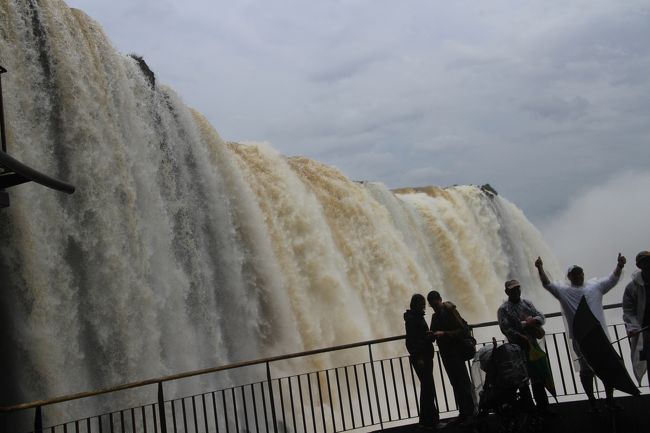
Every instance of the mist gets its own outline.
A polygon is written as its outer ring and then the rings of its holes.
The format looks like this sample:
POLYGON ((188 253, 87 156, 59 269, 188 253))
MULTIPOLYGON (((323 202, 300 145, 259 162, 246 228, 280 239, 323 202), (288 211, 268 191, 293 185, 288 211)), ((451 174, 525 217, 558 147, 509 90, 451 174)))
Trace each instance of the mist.
MULTIPOLYGON (((618 251, 628 258, 620 283, 605 296, 604 303, 621 303, 624 288, 631 276, 637 269, 634 262, 638 251, 650 249, 650 233, 648 225, 650 218, 650 203, 647 199, 647 193, 650 189, 650 172, 626 172, 614 176, 580 194, 572 196, 567 207, 545 223, 538 225, 545 239, 555 254, 561 266, 566 269, 574 263, 584 267, 586 278, 606 276, 615 268, 618 251)), ((551 279, 562 279, 564 275, 551 275, 551 279)))

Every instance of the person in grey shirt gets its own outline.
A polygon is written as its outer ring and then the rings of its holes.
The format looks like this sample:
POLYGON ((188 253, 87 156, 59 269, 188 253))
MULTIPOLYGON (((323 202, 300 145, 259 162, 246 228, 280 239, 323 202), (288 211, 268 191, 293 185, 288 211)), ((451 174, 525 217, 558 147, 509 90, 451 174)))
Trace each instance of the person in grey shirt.
MULTIPOLYGON (((529 362, 529 352, 532 339, 538 339, 543 337, 543 330, 542 326, 545 322, 545 316, 528 300, 521 298, 521 286, 519 281, 513 279, 505 282, 505 291, 509 298, 501 305, 497 312, 499 327, 510 343, 519 345, 529 362)), ((534 397, 538 412, 545 416, 554 414, 549 408, 549 403, 544 384, 544 378, 535 374, 535 370, 528 367, 534 397)))
MULTIPOLYGON (((594 372, 584 359, 579 346, 573 336, 574 317, 581 299, 584 297, 591 311, 598 320, 606 335, 609 335, 606 324, 602 304, 603 295, 613 288, 618 282, 627 259, 619 253, 617 259, 617 264, 613 272, 605 278, 593 279, 585 282, 583 269, 579 266, 573 265, 568 269, 567 274, 570 284, 561 282, 551 283, 544 270, 542 260, 539 256, 535 262, 538 271, 540 280, 544 288, 559 301, 566 321, 573 348, 578 358, 580 372, 579 373, 581 382, 589 400, 592 411, 597 411, 596 402, 593 389, 594 372)), ((606 385, 606 408, 619 410, 621 407, 613 401, 613 388, 606 385)))

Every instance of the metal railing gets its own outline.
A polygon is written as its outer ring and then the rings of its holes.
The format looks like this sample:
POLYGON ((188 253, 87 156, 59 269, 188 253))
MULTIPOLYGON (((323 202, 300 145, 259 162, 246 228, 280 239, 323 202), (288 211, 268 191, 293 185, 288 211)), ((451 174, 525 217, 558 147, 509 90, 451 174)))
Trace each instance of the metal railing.
MULTIPOLYGON (((141 381, 99 390, 0 408, 0 433, 21 433, 32 429, 24 418, 33 419, 33 433, 129 433, 133 432, 176 433, 299 433, 333 433, 354 430, 369 431, 417 418, 419 384, 400 343, 399 355, 375 360, 373 354, 379 351, 378 346, 399 342, 404 335, 237 363, 141 381), (54 407, 61 404, 80 403, 108 394, 114 404, 120 405, 122 400, 116 393, 136 389, 140 403, 126 408, 104 411, 91 404, 92 415, 66 422, 57 421, 43 427, 43 408, 55 412, 54 407), (270 365, 300 358, 307 363, 307 357, 356 350, 355 357, 360 358, 359 348, 367 348, 367 354, 358 362, 290 375, 273 377, 270 365), (204 386, 210 375, 256 367, 261 379, 247 383, 185 395, 169 397, 174 393, 172 384, 190 378, 200 377, 204 386), (153 399, 152 385, 156 385, 157 399, 153 399), (25 412, 33 409, 35 413, 33 418, 25 412)), ((584 393, 572 367, 571 353, 566 335, 562 331, 546 333, 545 341, 560 401, 574 398, 584 393)), ((437 350, 434 365, 437 404, 442 416, 453 416, 457 410, 454 396, 437 350)), ((473 330, 500 335, 496 321, 471 325, 473 330)), ((619 341, 615 347, 629 367, 629 347, 619 341)), ((621 334, 622 324, 610 326, 617 340, 621 334)), ((560 313, 552 313, 547 318, 559 317, 560 313)), ((620 308, 620 303, 605 308, 620 308)))

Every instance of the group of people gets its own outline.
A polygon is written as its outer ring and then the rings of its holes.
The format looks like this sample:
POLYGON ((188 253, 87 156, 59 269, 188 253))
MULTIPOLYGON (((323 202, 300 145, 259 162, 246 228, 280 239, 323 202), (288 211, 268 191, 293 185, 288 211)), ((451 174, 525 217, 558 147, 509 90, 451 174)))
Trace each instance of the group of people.
POLYGON ((435 391, 433 377, 433 358, 434 354, 433 341, 437 342, 441 358, 448 377, 453 389, 459 410, 459 419, 462 426, 471 423, 474 412, 473 390, 461 351, 460 345, 463 337, 467 337, 468 330, 455 305, 450 302, 443 302, 440 292, 432 291, 427 294, 427 301, 434 311, 429 326, 425 319, 426 302, 424 297, 420 294, 413 294, 410 303, 410 309, 404 313, 406 332, 406 346, 410 356, 410 361, 420 381, 421 387, 419 406, 420 411, 419 422, 422 427, 434 429, 439 420, 439 414, 435 402, 435 391))
MULTIPOLYGON (((430 291, 426 299, 418 293, 412 296, 409 309, 404 314, 406 333, 406 345, 411 363, 420 381, 421 387, 419 406, 420 411, 419 424, 426 429, 434 429, 439 421, 439 414, 435 402, 435 391, 433 377, 433 341, 437 343, 442 361, 453 390, 459 412, 458 422, 463 426, 471 425, 474 421, 475 408, 472 385, 465 362, 467 358, 465 346, 469 335, 469 328, 453 303, 443 301, 439 291, 430 291), (429 325, 425 318, 426 301, 434 310, 429 325)), ((602 304, 603 296, 617 284, 627 259, 619 253, 614 270, 607 277, 585 281, 584 272, 580 266, 572 265, 567 272, 568 282, 551 282, 544 269, 542 258, 538 257, 535 263, 542 286, 559 301, 579 367, 579 376, 593 412, 600 411, 594 393, 594 372, 584 357, 579 343, 574 337, 574 317, 583 298, 607 336, 608 332, 602 304)), ((642 251, 636 255, 636 265, 639 269, 625 289, 623 299, 623 317, 630 342, 632 362, 635 376, 639 382, 650 366, 650 251, 642 251)), ((521 284, 516 279, 505 281, 505 292, 508 298, 499 308, 497 314, 499 327, 509 342, 522 347, 524 355, 530 353, 531 346, 541 351, 537 342, 544 334, 545 317, 530 301, 521 297, 521 284)), ((546 389, 545 378, 529 366, 532 359, 528 359, 529 363, 528 371, 536 407, 541 416, 552 416, 546 389)), ((613 388, 605 383, 605 407, 610 410, 621 410, 613 398, 613 388)))

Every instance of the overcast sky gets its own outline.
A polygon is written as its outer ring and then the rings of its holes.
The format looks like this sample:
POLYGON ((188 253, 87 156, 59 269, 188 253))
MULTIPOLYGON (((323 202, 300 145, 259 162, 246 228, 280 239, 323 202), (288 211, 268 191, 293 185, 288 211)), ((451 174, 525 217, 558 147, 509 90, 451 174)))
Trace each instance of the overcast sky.
POLYGON ((354 180, 378 180, 390 187, 490 183, 503 195, 518 205, 550 237, 569 237, 586 221, 571 219, 577 202, 589 220, 604 221, 583 197, 602 197, 620 227, 605 229, 640 233, 628 247, 628 256, 650 241, 647 223, 632 226, 626 219, 628 203, 643 203, 634 212, 649 217, 648 190, 621 181, 646 178, 650 171, 650 1, 584 0, 497 1, 373 0, 67 0, 70 6, 80 8, 101 24, 117 49, 125 54, 134 52, 143 56, 160 81, 174 88, 187 103, 205 114, 226 141, 265 141, 286 155, 303 155, 337 167, 354 180))

